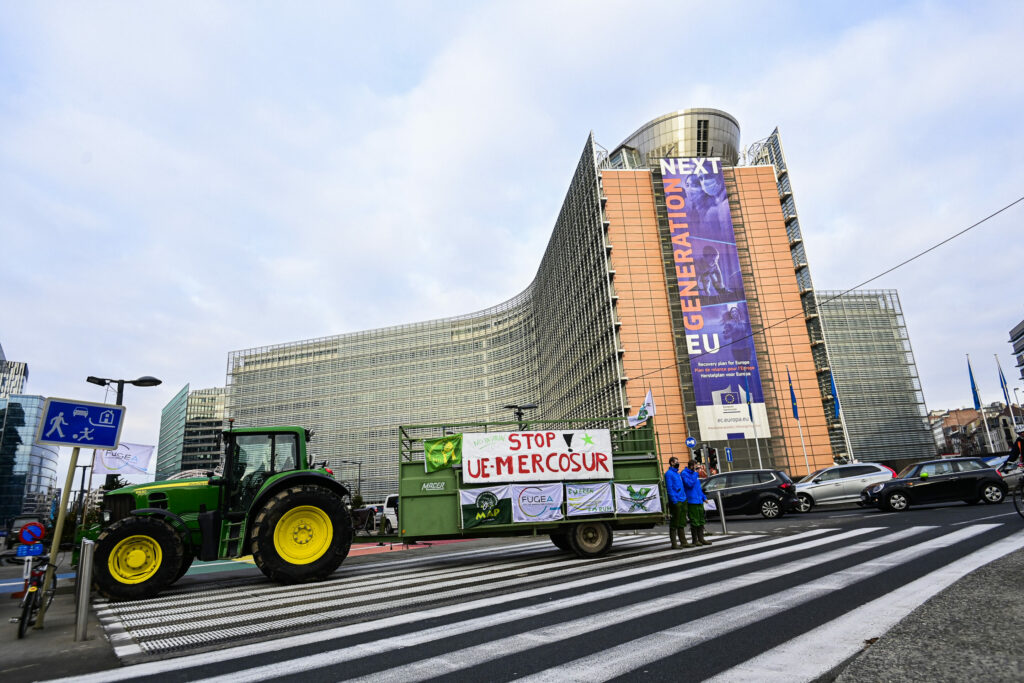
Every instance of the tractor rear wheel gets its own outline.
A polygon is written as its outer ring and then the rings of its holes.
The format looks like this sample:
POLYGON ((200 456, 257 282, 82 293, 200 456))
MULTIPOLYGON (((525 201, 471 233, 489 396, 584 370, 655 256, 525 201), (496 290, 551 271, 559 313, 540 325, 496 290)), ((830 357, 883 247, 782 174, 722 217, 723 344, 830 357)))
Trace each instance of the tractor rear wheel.
POLYGON ((299 485, 282 490, 269 499, 256 515, 250 536, 253 558, 257 566, 269 579, 283 583, 302 583, 322 580, 335 571, 349 553, 352 537, 351 521, 342 499, 332 491, 318 485, 299 485))
POLYGON ((115 522, 97 537, 94 558, 94 584, 101 594, 115 600, 137 600, 154 596, 177 579, 184 552, 180 536, 172 527, 158 517, 130 516, 115 522))

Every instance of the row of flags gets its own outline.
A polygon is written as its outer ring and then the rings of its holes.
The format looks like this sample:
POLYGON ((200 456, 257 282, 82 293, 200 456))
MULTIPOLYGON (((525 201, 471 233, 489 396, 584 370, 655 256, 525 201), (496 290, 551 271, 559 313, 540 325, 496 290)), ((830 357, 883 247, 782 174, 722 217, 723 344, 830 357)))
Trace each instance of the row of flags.
MULTIPOLYGON (((971 364, 969 355, 967 355, 967 361, 974 409, 980 411, 982 407, 979 392, 971 364)), ((996 360, 1001 390, 1003 394, 1005 403, 1008 407, 1014 404, 1010 401, 1008 385, 1000 363, 996 355, 996 360)))

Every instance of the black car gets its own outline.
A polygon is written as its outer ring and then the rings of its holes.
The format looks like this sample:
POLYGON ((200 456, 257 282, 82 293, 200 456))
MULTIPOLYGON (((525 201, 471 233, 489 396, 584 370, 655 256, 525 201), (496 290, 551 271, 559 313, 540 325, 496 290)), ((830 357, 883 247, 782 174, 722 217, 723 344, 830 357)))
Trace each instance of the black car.
POLYGON ((701 484, 708 500, 715 501, 717 492, 721 494, 725 514, 760 514, 766 518, 773 519, 796 509, 798 505, 794 483, 785 472, 778 470, 761 469, 740 471, 719 474, 708 478, 701 484))
POLYGON ((1008 488, 998 473, 979 458, 950 458, 923 462, 907 467, 894 479, 867 487, 861 492, 861 503, 893 511, 903 511, 912 505, 959 501, 974 504, 982 500, 987 503, 1000 503, 1004 498, 1008 488))

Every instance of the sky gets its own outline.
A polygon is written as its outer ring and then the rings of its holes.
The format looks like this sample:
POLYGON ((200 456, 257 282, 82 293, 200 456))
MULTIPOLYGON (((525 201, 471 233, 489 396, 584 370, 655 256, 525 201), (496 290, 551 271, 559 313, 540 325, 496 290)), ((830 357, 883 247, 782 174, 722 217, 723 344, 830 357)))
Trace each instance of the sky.
MULTIPOLYGON (((102 402, 114 396, 84 378, 157 376, 164 384, 154 388, 126 387, 124 442, 157 444, 161 409, 187 383, 193 389, 224 386, 228 352, 473 312, 512 298, 532 281, 588 134, 609 151, 646 122, 664 113, 694 107, 722 108, 740 121, 743 146, 781 131, 815 288, 847 290, 1024 197, 1024 78, 1024 4, 1016 2, 605 2, 24 2, 0 0, 0 342, 8 359, 29 363, 27 393, 102 402)), ((971 405, 965 355, 970 353, 983 402, 1001 400, 994 357, 997 353, 1012 388, 1024 389, 1008 343, 1009 330, 1024 318, 1024 201, 869 287, 898 290, 929 410, 971 405)))

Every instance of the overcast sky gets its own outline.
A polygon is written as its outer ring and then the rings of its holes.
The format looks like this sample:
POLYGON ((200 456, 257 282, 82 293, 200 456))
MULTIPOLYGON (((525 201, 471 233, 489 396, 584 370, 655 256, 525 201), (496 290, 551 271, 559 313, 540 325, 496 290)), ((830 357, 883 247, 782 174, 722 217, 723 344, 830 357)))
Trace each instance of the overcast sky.
MULTIPOLYGON (((521 292, 533 278, 588 133, 610 150, 649 119, 692 106, 721 108, 739 119, 744 146, 781 130, 815 287, 848 289, 1024 196, 1024 4, 1017 2, 394 2, 357 3, 1 2, 0 9, 0 340, 8 359, 29 363, 28 393, 96 401, 114 398, 84 378, 158 376, 163 386, 126 389, 127 420, 122 439, 155 445, 161 409, 187 382, 193 389, 223 386, 228 351, 462 314, 492 306, 521 292)), ((1011 385, 1023 388, 1007 342, 1009 330, 1024 318, 1024 202, 870 287, 898 289, 929 409, 970 404, 965 355, 970 353, 985 402, 1000 399, 994 355, 998 353, 1011 385)))

